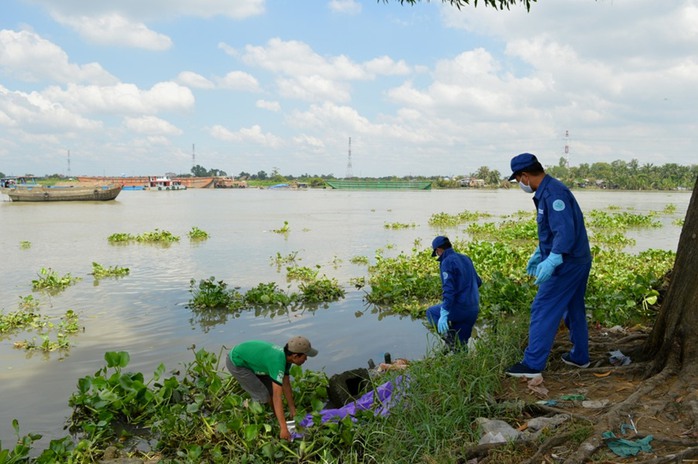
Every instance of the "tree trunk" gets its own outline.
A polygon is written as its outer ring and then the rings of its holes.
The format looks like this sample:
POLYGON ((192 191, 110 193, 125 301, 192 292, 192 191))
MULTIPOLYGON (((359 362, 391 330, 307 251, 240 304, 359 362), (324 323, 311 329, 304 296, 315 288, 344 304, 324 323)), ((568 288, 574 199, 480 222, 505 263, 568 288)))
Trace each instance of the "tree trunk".
POLYGON ((668 289, 652 331, 646 342, 634 355, 641 360, 652 360, 649 376, 656 374, 666 367, 670 359, 678 359, 682 375, 693 377, 698 371, 698 178, 693 191, 680 237, 675 262, 668 289))

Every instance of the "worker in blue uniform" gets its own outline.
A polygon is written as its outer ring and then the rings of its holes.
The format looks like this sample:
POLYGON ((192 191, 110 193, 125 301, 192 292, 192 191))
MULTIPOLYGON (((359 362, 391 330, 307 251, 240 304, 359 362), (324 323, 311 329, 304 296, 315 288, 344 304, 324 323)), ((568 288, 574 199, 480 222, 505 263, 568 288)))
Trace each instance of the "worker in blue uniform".
POLYGON ((588 330, 584 300, 592 259, 582 212, 573 194, 562 182, 546 174, 542 166, 533 154, 522 153, 511 159, 512 174, 509 180, 515 180, 526 193, 534 193, 533 199, 537 212, 538 246, 528 262, 527 273, 535 277, 535 283, 539 288, 531 307, 528 345, 524 353, 523 361, 515 364, 505 372, 511 376, 532 378, 539 377, 545 368, 560 322, 563 318, 570 332, 570 339, 573 345, 571 351, 562 356, 563 363, 584 369, 590 365, 588 345, 588 330))
POLYGON ((432 256, 438 256, 442 286, 442 302, 427 309, 427 320, 435 327, 446 343, 449 350, 455 351, 459 348, 466 347, 479 312, 479 288, 482 282, 475 269, 471 259, 466 255, 455 252, 449 239, 444 236, 437 236, 432 242, 432 256))

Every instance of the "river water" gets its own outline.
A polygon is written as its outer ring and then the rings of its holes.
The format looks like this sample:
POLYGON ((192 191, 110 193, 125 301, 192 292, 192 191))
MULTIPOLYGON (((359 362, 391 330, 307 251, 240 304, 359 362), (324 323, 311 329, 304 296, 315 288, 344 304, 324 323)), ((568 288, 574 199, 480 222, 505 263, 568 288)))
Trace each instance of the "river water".
MULTIPOLYGON (((30 353, 12 347, 14 342, 35 337, 31 332, 0 339, 0 440, 7 449, 15 440, 11 419, 18 418, 22 435, 31 432, 45 435, 38 447, 66 434, 62 427, 71 412, 67 402, 80 377, 93 374, 104 365, 103 354, 108 351, 127 350, 132 358, 128 370, 141 371, 148 380, 161 361, 170 372, 193 360, 191 346, 218 354, 243 340, 260 338, 283 344, 291 335, 304 334, 321 353, 304 364, 307 369, 324 370, 328 375, 367 365, 368 358, 380 363, 385 353, 410 359, 422 358, 436 342, 420 322, 407 317, 385 316, 363 303, 364 292, 351 286, 349 279, 367 275, 366 265, 351 264, 351 257, 364 256, 372 260, 379 248, 388 256, 410 250, 418 238, 426 248, 434 235, 444 232, 452 238, 463 237, 463 227, 438 232, 427 224, 431 215, 438 212, 486 211, 498 218, 521 210, 533 212, 531 196, 515 190, 361 191, 248 189, 216 190, 193 189, 173 192, 124 191, 113 202, 12 203, 0 195, 0 262, 4 269, 0 291, 0 309, 6 313, 17 310, 20 297, 32 295, 41 302, 40 312, 56 320, 70 309, 78 313, 82 331, 71 338, 72 347, 65 353, 30 353), (299 266, 321 266, 320 273, 337 279, 347 291, 346 298, 317 309, 299 309, 289 314, 257 315, 252 311, 214 321, 199 318, 188 308, 190 279, 205 279, 212 276, 244 291, 261 283, 276 281, 280 288, 287 289, 285 269, 279 271, 272 258, 296 253, 299 266), (139 234, 164 229, 182 238, 168 247, 141 244, 111 245, 106 238, 117 232, 139 234), (54 297, 31 290, 40 268, 50 268, 60 275, 68 274, 83 279, 54 297), (91 275, 93 261, 105 267, 129 267, 130 275, 119 279, 107 278, 96 282, 91 275), (211 234, 209 240, 192 244, 186 235, 194 226, 211 234), (415 226, 396 230, 383 227, 387 223, 403 223, 415 226), (288 220, 289 234, 273 233, 285 224, 288 220), (24 241, 32 243, 28 249, 19 245, 24 241)), ((691 192, 632 192, 576 191, 576 196, 584 211, 617 206, 639 213, 663 210, 667 204, 676 205, 676 213, 662 217, 663 227, 629 233, 638 243, 630 252, 650 248, 676 250, 681 228, 671 222, 685 216, 691 192)))

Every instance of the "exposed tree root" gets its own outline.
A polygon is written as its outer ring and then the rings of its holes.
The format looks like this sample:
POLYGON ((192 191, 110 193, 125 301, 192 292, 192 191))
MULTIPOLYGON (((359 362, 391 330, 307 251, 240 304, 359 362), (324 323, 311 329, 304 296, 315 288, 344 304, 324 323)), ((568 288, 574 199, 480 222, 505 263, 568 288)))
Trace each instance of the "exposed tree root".
POLYGON ((665 456, 650 459, 642 461, 636 461, 636 463, 643 464, 658 464, 679 463, 686 462, 685 459, 689 459, 691 458, 698 457, 698 446, 694 447, 685 449, 678 453, 665 455, 665 456))

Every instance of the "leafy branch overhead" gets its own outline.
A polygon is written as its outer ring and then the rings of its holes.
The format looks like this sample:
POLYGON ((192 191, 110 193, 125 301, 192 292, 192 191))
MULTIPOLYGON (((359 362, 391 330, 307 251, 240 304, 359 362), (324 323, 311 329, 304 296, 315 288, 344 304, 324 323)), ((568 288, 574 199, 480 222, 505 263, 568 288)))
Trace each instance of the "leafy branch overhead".
MULTIPOLYGON (((493 7, 496 9, 504 10, 505 8, 509 10, 511 5, 522 4, 526 6, 527 11, 530 11, 531 2, 535 2, 538 0, 483 0, 485 5, 493 7)), ((443 3, 449 3, 460 10, 463 6, 470 5, 470 0, 442 0, 443 3)), ((397 0, 402 6, 406 3, 413 5, 422 1, 420 0, 397 0)), ((478 0, 473 0, 473 6, 478 7, 478 0)), ((383 0, 384 3, 389 3, 389 0, 383 0)))

